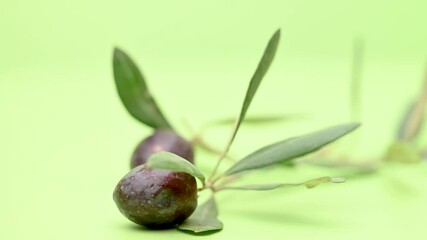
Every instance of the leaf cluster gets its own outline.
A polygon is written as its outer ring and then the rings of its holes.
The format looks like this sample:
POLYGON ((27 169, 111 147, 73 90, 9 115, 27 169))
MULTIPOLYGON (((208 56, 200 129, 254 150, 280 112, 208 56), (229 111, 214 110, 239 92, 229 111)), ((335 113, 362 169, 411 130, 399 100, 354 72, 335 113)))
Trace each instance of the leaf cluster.
MULTIPOLYGON (((322 183, 339 183, 345 180, 341 178, 321 177, 298 183, 276 183, 259 185, 229 186, 227 180, 249 171, 260 170, 270 166, 277 166, 281 163, 286 163, 315 151, 360 127, 358 123, 343 124, 300 136, 295 137, 274 143, 257 150, 236 162, 224 172, 217 174, 218 170, 223 160, 227 155, 240 127, 245 120, 248 110, 264 77, 267 73, 275 57, 280 40, 280 28, 273 35, 269 41, 250 81, 238 116, 234 121, 234 126, 227 144, 216 165, 207 178, 196 166, 177 155, 169 152, 159 152, 151 155, 146 164, 151 168, 187 173, 199 179, 202 186, 199 190, 212 190, 212 196, 209 200, 199 206, 196 210, 179 228, 183 230, 197 233, 223 229, 223 224, 218 218, 218 209, 215 200, 215 193, 225 190, 273 190, 278 188, 304 186, 311 189, 322 183)), ((166 119, 149 91, 148 87, 142 74, 130 57, 121 50, 116 47, 113 59, 114 77, 119 95, 129 113, 137 120, 153 128, 172 128, 170 123, 166 119)), ((283 118, 276 116, 261 118, 248 118, 249 123, 269 122, 276 121, 283 118)), ((226 119, 217 122, 216 124, 230 124, 230 120, 226 119)))

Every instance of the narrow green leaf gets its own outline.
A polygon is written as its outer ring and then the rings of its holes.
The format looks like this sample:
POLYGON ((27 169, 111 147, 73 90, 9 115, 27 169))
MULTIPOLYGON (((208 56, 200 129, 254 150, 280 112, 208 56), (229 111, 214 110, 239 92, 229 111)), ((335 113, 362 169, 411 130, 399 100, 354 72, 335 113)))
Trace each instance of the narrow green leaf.
POLYGON ((417 137, 421 131, 424 121, 423 122, 424 117, 425 107, 426 103, 418 101, 414 103, 410 104, 403 117, 399 126, 398 133, 398 140, 407 141, 411 141, 417 137))
POLYGON ((120 97, 124 105, 130 114, 139 121, 153 128, 172 128, 161 112, 148 89, 146 82, 142 74, 136 65, 128 55, 123 51, 115 47, 113 58, 113 69, 116 86, 120 97))
POLYGON ((157 152, 150 156, 146 163, 148 167, 155 169, 167 170, 171 171, 187 173, 199 179, 203 183, 205 183, 205 177, 202 172, 198 169, 191 163, 183 158, 173 153, 167 152, 161 151, 163 152, 157 152))
MULTIPOLYGON (((397 133, 397 140, 402 141, 404 141, 408 134, 409 129, 409 124, 410 120, 414 113, 416 103, 414 102, 410 104, 409 104, 405 112, 402 117, 402 119, 400 122, 399 127, 397 133)), ((420 131, 419 130, 419 125, 417 130, 416 128, 416 132, 420 131)))
POLYGON ((246 94, 239 116, 237 119, 235 127, 233 131, 231 139, 228 145, 227 150, 234 140, 240 126, 245 117, 246 113, 259 86, 262 80, 270 66, 273 60, 276 53, 280 38, 280 28, 274 34, 270 40, 259 63, 257 68, 251 80, 248 88, 246 94))
POLYGON ((223 227, 223 223, 217 218, 218 214, 218 209, 214 197, 211 197, 208 201, 201 205, 197 207, 197 208, 193 214, 180 225, 178 227, 179 229, 193 232, 198 233, 210 231, 221 230, 223 227))
POLYGON ((334 141, 357 128, 361 125, 357 123, 352 123, 350 124, 340 125, 309 134, 288 139, 262 148, 249 155, 238 162, 236 164, 226 171, 226 175, 232 175, 244 171, 266 167, 281 162, 289 161, 293 159, 307 154, 317 150, 325 145, 334 141))
POLYGON ((402 119, 400 126, 398 130, 398 140, 403 141, 410 142, 416 138, 419 134, 423 125, 424 121, 423 121, 425 113, 425 109, 427 104, 427 66, 425 76, 424 85, 421 90, 422 90, 420 95, 416 101, 409 106, 402 119))
POLYGON ((256 191, 273 190, 278 188, 289 187, 293 187, 304 186, 310 189, 315 187, 322 183, 340 183, 345 182, 345 179, 343 178, 319 177, 321 178, 316 178, 311 180, 299 183, 289 183, 269 184, 257 185, 235 186, 225 187, 220 190, 258 190, 256 191))
POLYGON ((280 29, 278 29, 273 35, 269 41, 262 57, 254 74, 251 79, 240 113, 235 122, 235 124, 230 138, 223 153, 212 172, 211 177, 215 175, 218 168, 224 158, 227 154, 235 138, 240 126, 242 122, 245 118, 246 113, 259 86, 262 80, 270 66, 274 58, 279 43, 280 37, 280 29))

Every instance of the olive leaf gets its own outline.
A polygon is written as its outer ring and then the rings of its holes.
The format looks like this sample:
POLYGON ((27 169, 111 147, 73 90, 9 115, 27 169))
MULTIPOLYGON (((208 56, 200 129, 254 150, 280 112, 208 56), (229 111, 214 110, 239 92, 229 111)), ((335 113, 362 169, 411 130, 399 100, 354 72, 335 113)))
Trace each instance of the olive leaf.
POLYGON ((136 65, 126 53, 118 48, 115 48, 113 56, 113 69, 116 86, 119 95, 125 107, 131 115, 139 121, 153 128, 171 128, 171 126, 166 119, 160 110, 152 96, 149 90, 142 74, 136 65))
POLYGON ((317 150, 323 146, 334 141, 359 127, 360 123, 352 123, 348 124, 336 126, 302 136, 292 138, 269 145, 254 152, 241 160, 235 164, 224 173, 227 175, 232 175, 244 171, 266 167, 281 162, 289 161, 293 159, 307 154, 317 150))
POLYGON ((223 223, 217 218, 218 214, 218 211, 215 199, 216 198, 212 197, 201 205, 197 207, 197 208, 193 214, 181 224, 178 227, 179 229, 193 232, 198 233, 210 231, 221 230, 223 227, 223 223))
POLYGON ((228 150, 234 140, 240 126, 245 117, 246 113, 259 86, 262 80, 270 66, 275 56, 278 45, 280 38, 280 28, 274 34, 270 40, 259 63, 257 68, 251 80, 248 88, 246 94, 240 113, 236 121, 236 124, 233 130, 233 132, 226 151, 224 152, 228 152, 228 150))
POLYGON ((146 163, 149 168, 165 170, 173 171, 178 172, 183 172, 191 175, 199 179, 203 183, 205 183, 205 177, 201 171, 191 163, 183 158, 173 153, 163 151, 152 154, 149 158, 146 163))
POLYGON ((269 41, 262 57, 252 77, 244 99, 242 107, 239 115, 235 121, 235 124, 230 138, 223 153, 220 158, 212 172, 211 177, 214 176, 221 162, 227 154, 235 138, 240 126, 244 119, 247 111, 258 88, 263 78, 267 72, 274 58, 279 43, 280 37, 280 29, 278 29, 273 35, 269 41))
POLYGON ((420 132, 422 126, 423 120, 424 111, 423 109, 419 109, 418 104, 417 102, 412 102, 407 108, 405 112, 399 125, 398 131, 397 134, 397 139, 400 141, 410 141, 416 137, 417 137, 420 132))
POLYGON ((410 124, 414 116, 416 108, 416 102, 411 102, 413 103, 409 104, 401 119, 397 133, 397 140, 402 141, 408 140, 418 134, 420 130, 421 124, 413 125, 415 126, 410 126, 410 124), (409 135, 413 135, 410 138, 409 135), (413 133, 408 133, 411 131, 413 133))
POLYGON ((405 113, 402 118, 398 131, 398 140, 403 141, 410 142, 418 136, 423 125, 423 121, 425 110, 427 103, 427 69, 423 88, 421 93, 417 100, 409 105, 405 113))
POLYGON ((227 186, 220 189, 221 190, 258 190, 256 191, 273 190, 279 188, 288 187, 292 187, 305 186, 305 187, 310 189, 315 187, 323 183, 340 183, 345 182, 345 178, 333 178, 329 177, 325 176, 327 177, 321 177, 310 180, 304 182, 296 183, 288 183, 268 184, 256 185, 234 186, 227 186))

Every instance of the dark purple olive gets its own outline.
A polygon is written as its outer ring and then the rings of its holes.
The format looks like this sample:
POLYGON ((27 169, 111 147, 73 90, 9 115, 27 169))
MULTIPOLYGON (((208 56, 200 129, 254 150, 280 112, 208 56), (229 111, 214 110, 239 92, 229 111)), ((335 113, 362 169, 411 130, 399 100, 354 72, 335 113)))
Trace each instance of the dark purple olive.
POLYGON ((136 148, 132 156, 131 161, 131 169, 142 164, 146 163, 147 159, 154 153, 161 151, 171 152, 178 155, 192 163, 194 159, 194 153, 193 149, 192 144, 187 141, 172 130, 156 130, 153 134, 142 141, 136 148))
POLYGON ((171 228, 181 223, 193 213, 197 205, 197 187, 195 178, 188 174, 161 170, 151 169, 144 164, 135 168, 119 181, 114 191, 113 197, 116 204, 121 213, 133 222, 151 229, 160 229, 171 228))

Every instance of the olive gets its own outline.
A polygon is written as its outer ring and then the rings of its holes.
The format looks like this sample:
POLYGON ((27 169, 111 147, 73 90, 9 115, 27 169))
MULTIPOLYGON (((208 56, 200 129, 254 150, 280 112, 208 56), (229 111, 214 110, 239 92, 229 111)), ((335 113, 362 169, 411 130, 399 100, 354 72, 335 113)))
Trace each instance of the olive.
POLYGON ((118 208, 123 215, 133 222, 151 229, 160 229, 171 228, 181 223, 193 213, 197 205, 197 187, 195 178, 188 174, 184 173, 153 169, 148 168, 145 164, 135 168, 120 180, 114 191, 113 198, 118 208))
POLYGON ((194 153, 192 144, 171 130, 160 129, 155 131, 154 133, 139 143, 134 152, 131 159, 131 169, 142 164, 146 163, 147 159, 154 153, 161 151, 171 152, 180 156, 192 163, 193 163, 194 159, 194 153))

